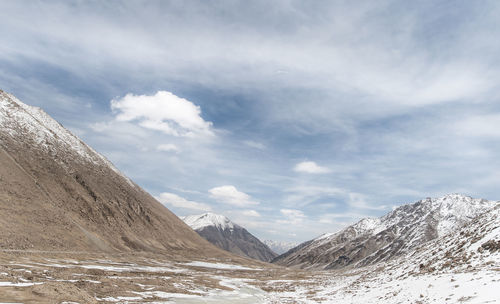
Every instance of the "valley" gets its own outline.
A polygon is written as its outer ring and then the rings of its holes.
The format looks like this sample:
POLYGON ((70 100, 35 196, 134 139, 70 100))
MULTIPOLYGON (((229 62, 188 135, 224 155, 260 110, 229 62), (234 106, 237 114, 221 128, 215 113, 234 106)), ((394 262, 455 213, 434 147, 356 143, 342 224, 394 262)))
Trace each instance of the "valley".
POLYGON ((183 218, 184 222, 114 167, 106 158, 95 151, 40 109, 26 105, 10 94, 0 92, 0 303, 277 303, 494 303, 499 301, 497 290, 500 286, 500 202, 474 198, 458 194, 426 199, 400 206, 380 218, 366 218, 337 232, 328 233, 301 244, 278 256, 266 245, 241 226, 220 215, 208 213, 183 218))

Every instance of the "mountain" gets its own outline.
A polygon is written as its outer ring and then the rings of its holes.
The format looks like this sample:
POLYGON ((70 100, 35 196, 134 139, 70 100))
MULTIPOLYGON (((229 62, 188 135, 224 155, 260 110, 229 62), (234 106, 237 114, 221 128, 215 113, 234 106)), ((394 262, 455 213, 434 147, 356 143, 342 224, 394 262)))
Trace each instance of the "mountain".
POLYGON ((300 280, 275 280, 279 283, 264 282, 265 286, 272 294, 269 303, 361 303, 365 304, 396 303, 499 303, 498 289, 500 285, 498 274, 500 267, 500 203, 494 208, 479 215, 461 227, 453 230, 449 233, 427 242, 408 252, 389 260, 362 267, 355 267, 332 271, 297 271, 311 276, 300 280), (300 281, 307 285, 301 285, 300 281))
POLYGON ((250 233, 244 228, 232 222, 225 216, 212 213, 206 213, 199 215, 192 215, 180 218, 201 236, 218 247, 227 251, 243 256, 268 262, 277 256, 270 248, 250 233))
POLYGON ((159 252, 185 255, 189 253, 222 256, 227 255, 201 238, 177 217, 150 195, 117 170, 108 160, 95 151, 53 119, 41 109, 26 105, 10 94, 0 91, 0 232, 0 249, 19 249, 102 252, 119 252, 136 251, 159 252))
POLYGON ((471 272, 495 267, 498 272, 498 265, 500 254, 500 204, 497 203, 492 209, 479 215, 465 225, 453 229, 450 233, 422 245, 418 249, 404 257, 403 261, 399 262, 405 266, 407 272, 413 271, 416 272, 433 274, 446 272, 451 269, 457 272, 461 272, 466 271, 471 272))
POLYGON ((414 203, 401 206, 386 215, 379 218, 366 218, 338 232, 326 234, 302 244, 279 256, 272 261, 276 264, 308 269, 336 269, 351 266, 364 266, 374 264, 380 261, 387 261, 407 253, 411 252, 426 242, 442 237, 458 229, 480 215, 491 210, 499 204, 499 202, 473 198, 456 194, 435 198, 428 198, 414 203))
POLYGON ((269 240, 264 240, 263 243, 267 245, 272 251, 278 254, 282 254, 295 247, 299 244, 298 243, 292 242, 288 242, 269 240))

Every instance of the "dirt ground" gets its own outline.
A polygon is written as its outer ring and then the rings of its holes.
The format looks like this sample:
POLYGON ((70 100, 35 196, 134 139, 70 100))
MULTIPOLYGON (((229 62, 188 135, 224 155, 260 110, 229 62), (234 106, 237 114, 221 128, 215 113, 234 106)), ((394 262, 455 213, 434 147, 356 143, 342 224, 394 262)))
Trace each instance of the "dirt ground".
POLYGON ((419 268, 417 264, 404 260, 360 268, 338 271, 311 271, 297 270, 246 259, 204 259, 175 255, 170 256, 144 253, 128 254, 113 254, 62 252, 20 251, 0 251, 0 303, 55 303, 59 304, 90 303, 165 303, 196 304, 200 303, 237 304, 327 303, 332 304, 357 303, 494 303, 499 300, 496 291, 500 286, 498 259, 496 253, 485 256, 482 262, 472 267, 466 264, 431 271, 419 268))
POLYGON ((121 255, 51 252, 4 251, 0 253, 0 303, 148 303, 178 299, 175 303, 191 299, 189 303, 196 303, 196 298, 239 297, 257 296, 271 290, 265 283, 271 280, 295 281, 307 278, 312 274, 302 271, 288 269, 274 265, 251 261, 245 265, 237 264, 230 260, 213 260, 197 261, 179 256, 163 256, 147 254, 121 255))

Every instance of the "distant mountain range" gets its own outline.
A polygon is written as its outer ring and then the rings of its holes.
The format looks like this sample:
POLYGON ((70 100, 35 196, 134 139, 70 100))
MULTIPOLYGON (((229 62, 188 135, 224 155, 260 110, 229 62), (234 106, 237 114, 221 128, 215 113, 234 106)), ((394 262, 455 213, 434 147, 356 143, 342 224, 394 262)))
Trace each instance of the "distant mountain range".
POLYGON ((269 247, 247 231, 246 229, 232 222, 225 216, 212 213, 204 213, 204 214, 181 217, 182 220, 196 231, 201 236, 211 243, 224 250, 243 256, 268 262, 277 256, 269 247))
POLYGON ((280 265, 306 269, 334 269, 370 265, 382 261, 388 261, 396 257, 413 252, 429 241, 445 236, 455 231, 498 206, 499 202, 473 198, 457 194, 452 194, 437 198, 429 198, 410 204, 401 206, 386 215, 379 218, 367 218, 338 232, 325 234, 317 238, 304 243, 275 258, 272 262, 280 265))
POLYGON ((277 241, 271 240, 264 240, 263 243, 267 245, 272 251, 278 254, 282 254, 295 247, 300 243, 292 242, 277 241))

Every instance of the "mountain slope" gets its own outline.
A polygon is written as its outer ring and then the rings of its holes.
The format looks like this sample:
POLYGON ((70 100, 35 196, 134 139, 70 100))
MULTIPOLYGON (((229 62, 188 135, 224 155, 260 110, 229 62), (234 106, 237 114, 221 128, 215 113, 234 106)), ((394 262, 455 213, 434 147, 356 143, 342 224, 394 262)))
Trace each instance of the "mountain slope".
POLYGON ((428 198, 415 203, 402 206, 382 217, 365 219, 336 233, 326 234, 303 244, 276 258, 272 261, 277 264, 301 268, 334 269, 355 265, 359 266, 370 265, 381 261, 385 261, 412 251, 428 241, 444 236, 457 229, 477 216, 494 208, 499 203, 454 194, 434 199, 428 198))
POLYGON ((500 285, 498 274, 500 267, 500 203, 494 208, 479 215, 462 227, 419 246, 413 250, 387 261, 363 267, 347 268, 333 271, 311 272, 311 277, 301 282, 307 282, 307 286, 302 286, 295 281, 287 280, 276 280, 274 284, 266 284, 267 289, 274 291, 269 302, 274 303, 355 303, 377 304, 382 303, 498 303, 498 289, 500 285))
POLYGON ((205 214, 182 217, 185 223, 192 227, 199 235, 218 247, 227 251, 243 256, 268 262, 277 256, 268 246, 263 243, 244 228, 230 221, 227 217, 211 213, 205 213, 205 214))
POLYGON ((223 252, 217 249, 201 238, 171 212, 122 174, 109 162, 40 109, 26 105, 10 94, 0 91, 0 231, 0 249, 62 250, 83 251, 157 251, 175 253, 199 252, 224 256, 223 252))

